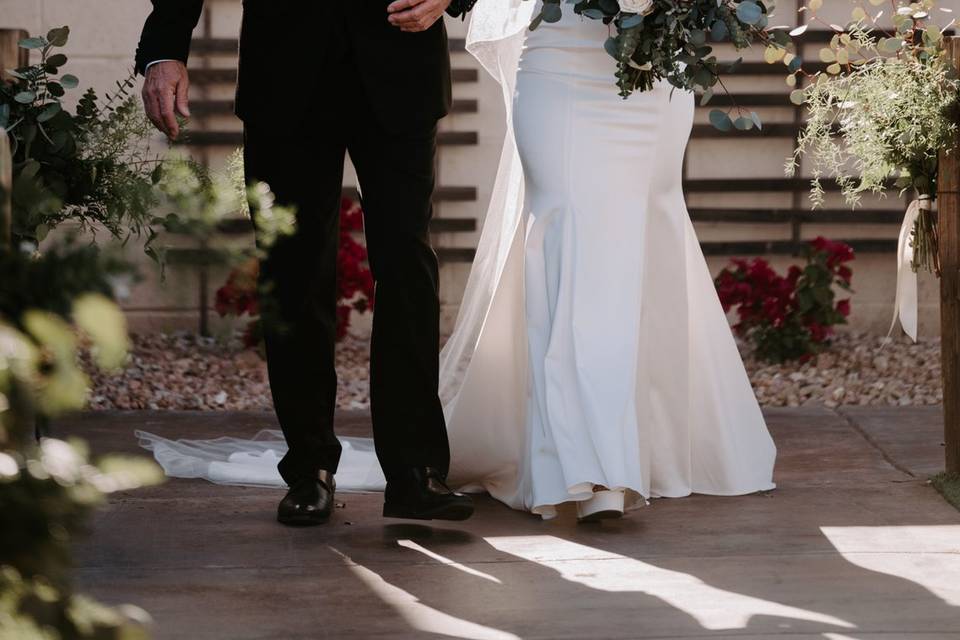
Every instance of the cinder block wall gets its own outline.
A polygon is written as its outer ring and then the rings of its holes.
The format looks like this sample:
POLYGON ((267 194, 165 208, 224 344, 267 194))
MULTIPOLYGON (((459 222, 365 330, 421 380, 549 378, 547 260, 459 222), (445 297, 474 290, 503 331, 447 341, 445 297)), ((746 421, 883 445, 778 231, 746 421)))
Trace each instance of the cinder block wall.
MULTIPOLYGON (((0 28, 23 28, 35 34, 66 23, 72 30, 68 70, 81 78, 81 85, 108 90, 132 68, 133 52, 150 5, 147 0, 0 0, 0 28)), ((440 125, 443 132, 476 132, 476 143, 442 147, 439 168, 440 185, 476 187, 476 199, 461 201, 441 201, 437 206, 438 217, 476 219, 481 225, 492 186, 504 131, 501 89, 481 69, 475 80, 455 84, 456 99, 477 101, 478 109, 455 112, 440 125)), ((782 178, 783 161, 792 149, 791 139, 733 135, 693 139, 687 151, 686 177, 690 179, 782 178)), ((201 282, 195 267, 172 266, 163 284, 153 266, 141 258, 145 279, 136 286, 125 306, 137 331, 197 327, 201 282)), ((891 252, 860 254, 854 263, 853 328, 884 333, 890 320, 895 280, 895 255, 891 252)), ((690 208, 786 208, 803 206, 803 194, 787 192, 751 193, 688 193, 690 208)), ((702 242, 789 240, 793 231, 788 223, 763 224, 695 221, 702 242)), ((890 224, 869 225, 856 222, 857 213, 850 212, 850 224, 804 224, 800 237, 867 238, 895 239, 899 228, 890 224)), ((201 28, 207 38, 236 38, 242 8, 239 0, 207 0, 207 15, 201 28)), ((445 329, 451 328, 469 269, 469 262, 445 262, 442 271, 443 318, 445 329)), ((920 292, 921 333, 934 334, 938 326, 937 281, 923 275, 920 292)), ((779 74, 761 78, 730 78, 731 91, 746 93, 789 91, 779 74)), ((478 231, 439 232, 434 239, 439 247, 470 248, 477 242, 478 231)), ((207 115, 197 124, 205 129, 239 130, 239 125, 229 113, 207 115)), ((193 87, 193 100, 230 100, 231 88, 226 86, 193 87)), ((845 0, 831 0, 821 16, 843 23, 853 5, 845 0)), ((789 107, 771 106, 757 109, 767 122, 790 122, 793 112, 789 107)), ((232 148, 224 146, 191 150, 213 166, 221 164, 232 148)), ((229 66, 233 57, 228 53, 194 58, 190 65, 229 66)), ((452 52, 455 69, 478 69, 476 62, 465 51, 452 52)), ((902 210, 905 203, 894 197, 865 204, 868 208, 902 210)), ((797 17, 789 3, 782 3, 776 24, 795 24, 797 17)), ((459 20, 447 20, 451 38, 464 38, 467 26, 459 20)), ((211 295, 226 274, 213 269, 206 285, 211 295)), ((708 262, 714 274, 728 262, 729 256, 709 256, 708 262)), ((781 271, 794 261, 788 256, 769 256, 772 263, 781 271)), ((745 53, 745 61, 763 59, 759 50, 745 53)), ((940 5, 960 9, 960 0, 950 0, 940 5)), ((705 122, 707 110, 698 110, 698 124, 705 122)), ((353 172, 348 170, 347 185, 356 184, 353 172)), ((213 330, 223 329, 212 313, 213 330)), ((129 247, 130 256, 138 256, 138 247, 129 247)), ((364 331, 367 324, 360 322, 357 330, 364 331)))

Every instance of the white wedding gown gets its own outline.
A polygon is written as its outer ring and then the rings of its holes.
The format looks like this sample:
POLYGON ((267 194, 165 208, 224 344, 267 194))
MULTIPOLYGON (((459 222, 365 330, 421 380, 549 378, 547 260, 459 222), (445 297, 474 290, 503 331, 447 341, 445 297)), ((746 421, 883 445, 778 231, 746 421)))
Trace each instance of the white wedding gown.
MULTIPOLYGON (((482 0, 474 10, 470 48, 503 85, 510 124, 496 186, 456 328, 441 357, 441 387, 452 451, 451 484, 470 490, 483 490, 512 507, 552 517, 558 504, 591 498, 594 486, 625 490, 628 506, 642 505, 645 498, 686 496, 692 493, 735 495, 771 489, 776 449, 765 425, 685 207, 681 185, 682 161, 693 118, 693 96, 663 84, 623 101, 614 87, 614 62, 601 47, 609 29, 599 21, 578 18, 567 6, 562 21, 526 31, 535 3, 518 0, 482 0)), ((190 441, 175 442, 139 433, 169 473, 235 484, 283 484, 273 468, 284 446, 280 438, 265 448, 230 439, 226 448, 190 441)), ((370 444, 346 439, 347 443, 338 476, 340 490, 373 490, 383 485, 370 444)))

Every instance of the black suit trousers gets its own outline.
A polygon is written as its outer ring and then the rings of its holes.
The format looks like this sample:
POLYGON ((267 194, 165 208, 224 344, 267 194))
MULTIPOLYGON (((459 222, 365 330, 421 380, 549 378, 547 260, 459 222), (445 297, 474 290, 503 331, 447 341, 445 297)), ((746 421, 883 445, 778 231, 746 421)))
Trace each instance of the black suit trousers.
POLYGON ((278 467, 287 484, 322 469, 335 472, 342 452, 333 428, 337 386, 334 358, 336 331, 336 277, 340 201, 346 151, 357 170, 364 214, 365 233, 376 290, 371 349, 371 406, 377 454, 388 479, 410 467, 432 466, 446 473, 449 465, 449 448, 441 405, 437 396, 439 331, 438 265, 428 237, 435 180, 436 127, 409 129, 382 126, 362 88, 352 58, 347 54, 324 70, 324 93, 316 97, 307 120, 295 123, 245 122, 245 164, 248 179, 269 183, 279 203, 297 207, 298 232, 277 242, 262 265, 261 276, 279 314, 264 324, 270 382, 277 416, 290 449, 278 467))

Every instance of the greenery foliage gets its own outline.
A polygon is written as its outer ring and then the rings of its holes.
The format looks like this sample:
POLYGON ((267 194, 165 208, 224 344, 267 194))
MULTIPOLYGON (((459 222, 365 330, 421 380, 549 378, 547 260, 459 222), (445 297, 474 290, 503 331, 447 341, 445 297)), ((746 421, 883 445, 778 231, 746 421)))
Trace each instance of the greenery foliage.
POLYGON ((943 496, 951 505, 960 510, 960 474, 954 473, 941 473, 931 478, 931 483, 943 496))
MULTIPOLYGON (((786 162, 787 175, 794 175, 805 157, 812 172, 811 202, 820 207, 824 200, 822 180, 829 177, 837 181, 847 202, 856 207, 864 193, 884 194, 890 188, 915 191, 921 196, 935 199, 939 152, 951 147, 956 134, 955 109, 960 83, 945 53, 942 29, 929 18, 935 7, 934 0, 910 3, 894 0, 893 31, 884 31, 878 24, 882 11, 871 17, 865 4, 857 3, 845 28, 838 27, 829 45, 819 52, 820 61, 828 64, 824 73, 809 74, 801 67, 790 77, 795 85, 799 76, 807 81, 806 87, 795 89, 790 99, 807 108, 808 116, 794 155, 786 162)), ((913 268, 938 272, 936 228, 931 211, 922 210, 911 237, 914 253, 913 268)), ((812 0, 806 8, 812 22, 817 21, 816 12, 822 2, 812 0)), ((870 0, 870 5, 880 5, 883 0, 870 0)))
POLYGON ((163 473, 150 461, 109 456, 92 463, 82 441, 45 438, 38 442, 33 435, 36 421, 83 408, 88 398, 88 380, 78 365, 77 354, 81 344, 89 345, 99 366, 110 370, 124 363, 128 346, 124 316, 109 298, 107 275, 112 270, 94 248, 65 246, 41 255, 0 245, 0 372, 0 637, 31 639, 88 638, 144 638, 143 613, 130 608, 136 619, 73 594, 69 578, 71 544, 83 530, 91 511, 103 502, 107 494, 158 482, 163 473))
POLYGON ((243 175, 242 155, 238 151, 228 163, 225 172, 214 172, 188 159, 166 160, 163 165, 162 176, 157 185, 158 205, 154 223, 168 232, 189 235, 208 247, 212 255, 209 260, 223 264, 241 263, 252 258, 263 259, 269 250, 281 237, 293 234, 296 228, 296 217, 294 209, 277 205, 273 194, 265 183, 246 184, 243 175), (223 222, 241 212, 248 216, 257 233, 258 243, 255 247, 233 248, 229 247, 213 248, 213 240, 223 222))
POLYGON ((118 82, 116 91, 101 98, 91 88, 81 97, 74 114, 65 110, 62 100, 68 91, 79 86, 79 79, 71 74, 60 74, 69 58, 56 50, 66 45, 69 37, 69 27, 50 30, 45 37, 31 37, 21 41, 20 46, 39 55, 39 59, 33 64, 7 72, 17 80, 11 83, 0 83, 0 127, 9 130, 13 154, 13 231, 18 240, 41 241, 54 228, 69 219, 87 230, 100 227, 123 241, 131 235, 147 237, 148 244, 154 239, 151 210, 155 203, 154 186, 160 177, 160 159, 150 153, 149 142, 152 129, 131 90, 135 84, 132 76, 118 82))
MULTIPOLYGON (((756 41, 785 50, 791 40, 782 28, 768 28, 768 2, 759 0, 564 0, 572 4, 574 13, 614 26, 615 32, 604 43, 605 50, 616 60, 616 84, 624 99, 636 91, 651 90, 655 81, 664 80, 676 88, 703 91, 702 104, 707 104, 713 95, 715 85, 721 84, 722 66, 709 42, 730 42, 739 50, 756 41)), ((730 118, 731 111, 713 110, 710 115, 710 122, 720 130, 760 128, 762 124, 757 112, 746 112, 735 106, 738 117, 730 118)), ((544 0, 541 11, 534 18, 530 28, 535 30, 542 22, 553 23, 562 18, 561 0, 544 0)), ((727 65, 728 70, 737 64, 727 65)))
POLYGON ((65 317, 69 315, 74 300, 83 294, 93 292, 106 296, 112 296, 111 277, 129 273, 129 265, 92 245, 73 242, 68 239, 45 250, 42 256, 12 250, 0 251, 0 273, 4 274, 0 282, 0 317, 8 318, 19 326, 19 316, 25 308, 48 311, 65 317))
MULTIPOLYGON (((109 298, 109 275, 125 268, 90 245, 76 246, 71 240, 40 255, 26 245, 12 249, 8 237, 0 238, 0 470, 0 637, 22 640, 95 639, 145 639, 147 615, 136 607, 108 608, 72 592, 69 576, 72 543, 83 531, 90 514, 109 493, 158 482, 163 475, 153 462, 109 456, 92 463, 82 441, 47 438, 37 442, 34 431, 38 419, 54 417, 84 407, 88 392, 87 378, 78 366, 77 351, 81 342, 91 347, 97 364, 106 369, 116 368, 126 360, 127 342, 124 316, 109 298)), ((9 138, 0 130, 0 156, 9 145, 9 138)))
POLYGON ((129 605, 114 608, 106 607, 81 595, 75 595, 57 587, 40 577, 26 578, 11 566, 0 566, 0 633, 5 638, 20 640, 145 640, 149 637, 145 625, 150 618, 142 609, 129 605))
POLYGON ((124 365, 129 347, 124 316, 111 298, 116 284, 132 272, 128 264, 98 246, 77 241, 83 232, 105 228, 116 239, 145 236, 147 253, 163 263, 163 248, 154 242, 162 231, 186 234, 207 244, 224 220, 245 209, 258 229, 261 245, 255 249, 223 250, 216 255, 226 261, 260 257, 280 236, 294 232, 294 213, 276 205, 265 184, 245 185, 238 162, 224 175, 213 175, 193 162, 152 157, 147 141, 154 133, 132 93, 132 77, 117 83, 117 91, 101 101, 93 90, 86 91, 73 114, 66 112, 60 99, 80 82, 75 76, 60 73, 68 58, 55 50, 67 43, 70 29, 63 27, 19 42, 38 57, 37 63, 9 71, 16 81, 0 84, 0 159, 12 156, 12 163, 2 162, 3 184, 12 183, 13 240, 0 232, 0 637, 24 639, 133 639, 145 637, 145 613, 135 608, 106 608, 72 592, 69 576, 71 546, 92 513, 110 493, 159 482, 163 472, 151 461, 108 456, 93 461, 81 440, 36 439, 36 424, 86 406, 90 383, 78 364, 79 349, 90 348, 95 364, 106 370, 124 365), (57 244, 39 249, 39 244, 54 227, 68 221, 77 227, 57 244))

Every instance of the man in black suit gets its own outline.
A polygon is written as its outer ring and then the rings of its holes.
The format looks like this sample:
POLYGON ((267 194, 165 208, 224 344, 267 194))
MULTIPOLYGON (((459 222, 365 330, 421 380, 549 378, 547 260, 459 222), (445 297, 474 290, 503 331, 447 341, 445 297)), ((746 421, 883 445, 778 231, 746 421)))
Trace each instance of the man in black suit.
MULTIPOLYGON (((470 498, 448 490, 445 482, 450 456, 442 408, 437 394, 439 326, 438 265, 428 235, 434 186, 437 121, 448 112, 451 100, 450 64, 442 12, 463 17, 476 0, 244 0, 236 113, 244 122, 246 178, 269 183, 279 203, 297 207, 298 232, 274 245, 261 268, 279 315, 264 328, 274 407, 290 449, 278 467, 290 489, 278 508, 278 520, 286 524, 318 524, 330 518, 341 448, 333 429, 337 382, 334 363, 339 208, 345 152, 349 152, 360 180, 371 269, 377 286, 371 348, 371 406, 377 454, 387 479, 384 516, 425 519, 464 519, 473 513, 470 498)), ((187 60, 192 33, 203 9, 203 0, 152 0, 153 10, 145 25, 137 53, 136 69, 145 75, 143 95, 146 112, 156 126, 173 139, 179 134, 176 114, 189 117, 187 60)))

